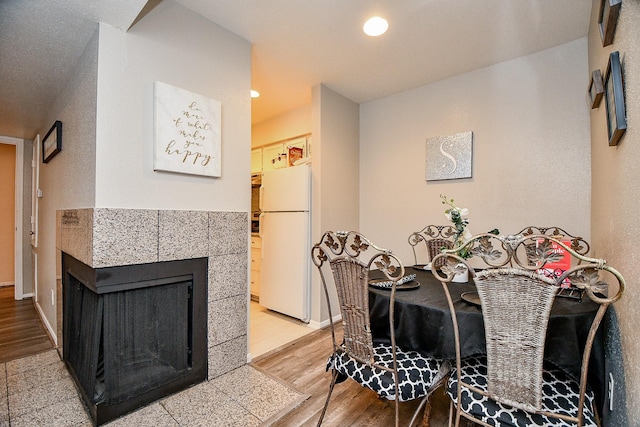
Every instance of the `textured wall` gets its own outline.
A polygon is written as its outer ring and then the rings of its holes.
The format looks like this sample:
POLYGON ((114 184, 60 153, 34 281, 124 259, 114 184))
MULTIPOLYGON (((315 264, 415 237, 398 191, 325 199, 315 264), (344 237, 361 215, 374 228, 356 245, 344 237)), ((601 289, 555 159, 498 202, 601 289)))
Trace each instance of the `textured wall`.
POLYGON ((590 188, 589 111, 586 103, 587 71, 587 39, 583 38, 573 42, 361 105, 360 124, 360 229, 378 245, 391 248, 406 262, 414 262, 407 236, 428 224, 441 224, 447 222, 438 194, 445 194, 470 211, 470 232, 477 233, 499 228, 503 233, 516 232, 526 226, 557 226, 590 240, 590 188), (473 130, 473 178, 425 182, 426 138, 453 134, 473 130))
POLYGON ((640 225, 637 220, 640 204, 638 193, 640 186, 640 177, 637 172, 637 164, 640 157, 640 27, 640 3, 636 0, 623 0, 613 44, 606 47, 602 46, 597 24, 600 0, 593 0, 589 37, 589 72, 600 68, 604 77, 610 52, 619 50, 623 68, 626 98, 627 130, 623 138, 616 147, 608 146, 604 98, 598 109, 591 110, 592 184, 592 244, 594 255, 605 258, 625 276, 628 286, 622 300, 615 305, 621 332, 627 397, 626 402, 616 402, 619 406, 626 403, 629 425, 638 425, 640 418, 640 317, 637 313, 640 302, 640 290, 637 285, 640 275, 637 267, 640 263, 640 254, 637 250, 637 241, 640 236, 640 225))
POLYGON ((46 127, 40 130, 41 139, 46 134, 56 120, 62 121, 62 150, 46 164, 40 163, 39 181, 43 196, 39 200, 37 264, 38 303, 45 317, 45 324, 52 336, 56 334, 56 301, 51 300, 52 291, 56 289, 59 278, 56 274, 57 257, 55 247, 56 225, 56 210, 65 207, 93 207, 95 196, 96 83, 97 77, 97 65, 98 35, 97 30, 78 62, 76 68, 51 108, 46 127))

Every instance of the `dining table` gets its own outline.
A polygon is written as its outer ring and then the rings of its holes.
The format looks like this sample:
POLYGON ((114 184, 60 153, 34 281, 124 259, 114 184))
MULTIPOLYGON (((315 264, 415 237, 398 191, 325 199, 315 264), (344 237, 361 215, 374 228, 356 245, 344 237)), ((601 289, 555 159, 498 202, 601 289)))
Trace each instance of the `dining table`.
MULTIPOLYGON (((423 268, 406 267, 405 275, 416 275, 414 280, 397 287, 394 310, 394 326, 397 346, 404 350, 416 351, 428 357, 456 360, 453 325, 450 310, 442 284, 430 271, 423 268)), ((581 368, 583 351, 587 341, 590 327, 599 306, 586 296, 582 299, 557 297, 553 304, 548 324, 545 348, 545 362, 563 370, 574 378, 579 379, 581 368)), ((487 354, 481 306, 479 302, 473 281, 471 277, 467 283, 450 283, 449 288, 459 326, 461 358, 487 354)), ((390 289, 369 285, 369 304, 372 336, 375 342, 390 342, 389 315, 390 289)), ((593 345, 588 374, 588 383, 595 393, 597 408, 602 409, 605 392, 604 332, 602 326, 597 332, 593 345)), ((374 279, 381 274, 372 270, 369 278, 374 279)))

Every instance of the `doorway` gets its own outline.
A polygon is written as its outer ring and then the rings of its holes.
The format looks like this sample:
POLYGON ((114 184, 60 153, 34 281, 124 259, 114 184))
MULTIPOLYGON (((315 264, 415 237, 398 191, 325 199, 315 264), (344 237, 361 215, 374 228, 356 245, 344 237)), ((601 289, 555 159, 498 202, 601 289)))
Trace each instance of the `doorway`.
POLYGON ((0 144, 0 180, 3 184, 0 188, 0 236, 4 236, 0 241, 0 287, 13 286, 15 283, 15 242, 16 238, 15 233, 15 186, 16 146, 7 144, 0 144))
POLYGON ((5 237, 0 244, 0 255, 3 259, 0 263, 0 285, 13 285, 16 300, 24 298, 23 281, 23 211, 22 207, 23 197, 23 164, 24 142, 21 138, 0 137, 0 172, 3 183, 7 182, 11 185, 3 185, 0 194, 0 221, 1 235, 5 237))
POLYGON ((0 283, 7 286, 0 287, 0 320, 4 325, 0 348, 0 362, 4 362, 53 348, 53 344, 43 326, 40 318, 30 297, 33 295, 31 252, 23 253, 23 248, 28 249, 29 235, 23 226, 29 219, 31 213, 29 195, 24 193, 24 159, 31 159, 31 143, 20 139, 0 136, 0 178, 3 184, 0 193, 0 232, 3 238, 0 257, 7 261, 0 268, 0 283))

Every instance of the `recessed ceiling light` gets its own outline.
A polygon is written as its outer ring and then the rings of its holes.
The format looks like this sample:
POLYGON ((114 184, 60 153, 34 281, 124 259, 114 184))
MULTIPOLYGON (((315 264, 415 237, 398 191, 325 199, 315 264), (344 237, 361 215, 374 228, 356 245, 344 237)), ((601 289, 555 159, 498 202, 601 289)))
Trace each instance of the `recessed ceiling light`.
POLYGON ((257 98, 261 95, 260 94, 259 92, 255 90, 251 90, 251 98, 257 98))
POLYGON ((378 36, 383 34, 387 31, 388 27, 388 22, 384 19, 380 17, 376 16, 367 20, 363 27, 363 31, 368 35, 373 37, 378 36))

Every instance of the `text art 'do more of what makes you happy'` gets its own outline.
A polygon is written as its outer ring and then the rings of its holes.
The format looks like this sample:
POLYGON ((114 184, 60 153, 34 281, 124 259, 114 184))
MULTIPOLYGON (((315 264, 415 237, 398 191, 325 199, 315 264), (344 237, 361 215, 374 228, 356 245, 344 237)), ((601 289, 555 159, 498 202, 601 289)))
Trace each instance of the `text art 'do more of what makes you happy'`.
POLYGON ((216 177, 221 177, 220 149, 221 145, 221 102, 160 82, 155 82, 155 130, 154 153, 154 170, 175 172, 216 177))

